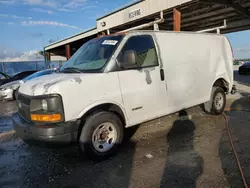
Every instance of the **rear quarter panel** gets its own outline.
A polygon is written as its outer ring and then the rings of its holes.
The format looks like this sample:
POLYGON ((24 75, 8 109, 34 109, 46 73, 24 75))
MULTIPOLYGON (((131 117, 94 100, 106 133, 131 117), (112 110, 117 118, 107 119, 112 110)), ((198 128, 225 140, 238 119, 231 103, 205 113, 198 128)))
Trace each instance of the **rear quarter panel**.
POLYGON ((173 33, 175 32, 168 33, 160 32, 155 34, 155 39, 159 47, 159 55, 164 68, 166 84, 168 96, 168 106, 170 113, 206 102, 210 99, 211 90, 214 83, 218 78, 223 78, 229 83, 231 88, 233 80, 233 68, 232 53, 230 47, 230 45, 225 37, 220 35, 193 34, 189 33, 173 33))

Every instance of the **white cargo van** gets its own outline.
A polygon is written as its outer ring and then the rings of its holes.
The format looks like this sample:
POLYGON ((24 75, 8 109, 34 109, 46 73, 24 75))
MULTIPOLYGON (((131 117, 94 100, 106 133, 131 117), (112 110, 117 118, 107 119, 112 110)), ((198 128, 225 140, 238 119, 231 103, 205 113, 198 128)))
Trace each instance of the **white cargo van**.
POLYGON ((197 105, 205 103, 206 111, 216 115, 223 112, 226 101, 226 94, 231 92, 233 84, 233 57, 230 44, 225 36, 214 34, 202 34, 179 32, 181 33, 160 31, 133 31, 126 34, 109 35, 93 39, 84 44, 63 66, 58 73, 34 79, 26 83, 20 87, 17 101, 19 110, 13 117, 14 126, 17 135, 26 141, 36 140, 40 141, 64 143, 77 141, 83 151, 89 155, 98 159, 107 157, 115 153, 117 148, 123 139, 124 128, 126 128, 197 105))

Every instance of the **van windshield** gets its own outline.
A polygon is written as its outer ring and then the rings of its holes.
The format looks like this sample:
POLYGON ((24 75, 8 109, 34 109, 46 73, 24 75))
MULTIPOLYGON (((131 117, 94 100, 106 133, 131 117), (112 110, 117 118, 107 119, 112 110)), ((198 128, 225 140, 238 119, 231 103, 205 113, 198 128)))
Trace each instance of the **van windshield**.
POLYGON ((114 51, 123 37, 123 35, 119 35, 115 36, 110 36, 102 37, 91 40, 87 42, 81 47, 80 47, 74 55, 61 67, 60 72, 66 72, 70 71, 77 72, 100 72, 100 71, 105 65, 112 55, 114 51))

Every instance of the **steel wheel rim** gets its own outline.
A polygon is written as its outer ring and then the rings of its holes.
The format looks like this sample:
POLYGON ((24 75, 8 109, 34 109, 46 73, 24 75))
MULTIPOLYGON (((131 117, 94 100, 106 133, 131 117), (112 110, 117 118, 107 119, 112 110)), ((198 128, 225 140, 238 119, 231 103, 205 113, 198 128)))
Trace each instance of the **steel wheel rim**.
POLYGON ((112 123, 108 122, 107 122, 100 124, 94 131, 92 135, 92 144, 95 149, 99 152, 105 152, 109 150, 113 147, 116 142, 117 138, 117 131, 115 127, 112 123))
POLYGON ((221 110, 223 108, 224 102, 224 98, 222 93, 217 93, 215 97, 214 103, 216 110, 221 110))

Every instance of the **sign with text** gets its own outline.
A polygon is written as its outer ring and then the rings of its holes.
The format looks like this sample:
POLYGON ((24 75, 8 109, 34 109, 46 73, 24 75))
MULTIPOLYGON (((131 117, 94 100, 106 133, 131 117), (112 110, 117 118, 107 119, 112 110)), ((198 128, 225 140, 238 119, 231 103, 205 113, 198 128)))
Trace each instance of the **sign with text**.
POLYGON ((129 12, 129 19, 135 18, 136 17, 141 16, 141 10, 139 7, 139 9, 129 12))

